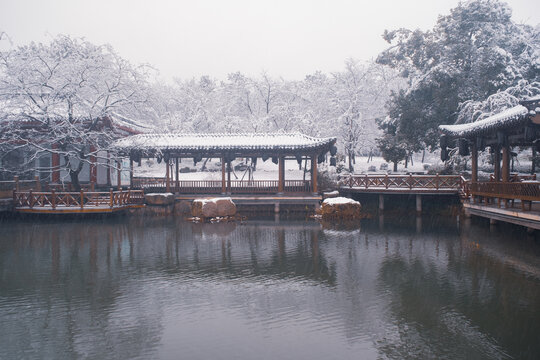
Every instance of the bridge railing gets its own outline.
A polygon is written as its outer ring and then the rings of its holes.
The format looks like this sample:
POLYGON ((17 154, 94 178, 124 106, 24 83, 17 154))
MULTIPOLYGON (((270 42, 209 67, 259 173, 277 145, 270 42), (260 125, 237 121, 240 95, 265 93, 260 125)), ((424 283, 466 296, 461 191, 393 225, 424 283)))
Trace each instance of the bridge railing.
POLYGON ((419 188, 424 189, 451 189, 462 190, 466 181, 462 176, 458 175, 373 175, 369 175, 354 175, 341 179, 342 185, 350 187, 358 187, 367 189, 371 188, 388 189, 415 189, 419 188))
POLYGON ((81 209, 104 207, 114 208, 115 207, 124 207, 129 205, 144 204, 144 195, 142 190, 129 190, 115 191, 111 190, 107 192, 90 192, 86 191, 74 192, 59 192, 53 191, 49 192, 33 191, 13 191, 13 204, 15 208, 40 208, 44 209, 71 208, 77 207, 81 209))
MULTIPOLYGON (((222 180, 186 180, 176 181, 170 180, 170 191, 186 194, 218 194, 222 192, 222 180)), ((231 180, 230 187, 226 186, 226 191, 235 194, 270 194, 277 193, 279 188, 279 184, 278 180, 231 180)), ((166 188, 166 178, 133 178, 132 186, 136 189, 140 189, 146 192, 164 192, 166 188)), ((307 180, 285 180, 284 185, 284 192, 293 193, 306 193, 311 192, 311 181, 307 180)))

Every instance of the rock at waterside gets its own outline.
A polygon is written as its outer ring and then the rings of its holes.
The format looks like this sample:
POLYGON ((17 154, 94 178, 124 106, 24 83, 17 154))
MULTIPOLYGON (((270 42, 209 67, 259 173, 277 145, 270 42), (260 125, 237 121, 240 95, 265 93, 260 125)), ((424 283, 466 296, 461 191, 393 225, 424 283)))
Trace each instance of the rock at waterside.
POLYGON ((166 206, 174 204, 175 198, 174 194, 170 193, 150 193, 145 195, 145 200, 148 205, 155 206, 166 206))
POLYGON ((333 198, 329 198, 324 200, 322 204, 320 212, 323 218, 335 218, 352 219, 356 219, 361 218, 361 206, 360 202, 348 198, 342 197, 337 197, 333 198))
POLYGON ((191 209, 192 216, 202 218, 209 218, 230 216, 234 216, 236 213, 236 206, 232 200, 232 199, 228 197, 223 198, 195 199, 192 204, 191 209))

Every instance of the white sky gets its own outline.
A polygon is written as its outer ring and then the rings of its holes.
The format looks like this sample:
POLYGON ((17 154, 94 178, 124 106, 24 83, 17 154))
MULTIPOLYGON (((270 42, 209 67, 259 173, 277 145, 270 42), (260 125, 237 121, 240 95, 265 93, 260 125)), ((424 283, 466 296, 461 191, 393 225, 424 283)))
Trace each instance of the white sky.
MULTIPOLYGON (((433 27, 439 14, 446 14, 458 4, 458 0, 325 0, 265 0, 177 0, 0 0, 0 31, 5 31, 16 45, 36 41, 45 41, 60 33, 85 38, 97 44, 110 43, 122 57, 137 63, 148 63, 157 68, 166 80, 173 77, 188 78, 204 75, 225 79, 228 73, 240 71, 248 75, 257 75, 264 71, 273 76, 281 76, 287 79, 301 79, 317 70, 328 72, 341 70, 346 58, 365 60, 373 58, 388 45, 380 37, 384 30, 402 27, 427 29, 433 27)), ((514 21, 535 25, 540 23, 540 0, 507 0, 513 10, 514 21)))

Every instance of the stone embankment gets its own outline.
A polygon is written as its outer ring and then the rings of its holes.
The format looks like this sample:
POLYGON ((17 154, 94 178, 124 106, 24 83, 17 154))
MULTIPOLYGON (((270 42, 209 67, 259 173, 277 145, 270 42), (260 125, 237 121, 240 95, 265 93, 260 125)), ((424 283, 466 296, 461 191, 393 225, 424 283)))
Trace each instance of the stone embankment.
POLYGON ((221 197, 219 198, 200 199, 196 199, 192 202, 191 209, 191 213, 193 217, 204 219, 217 218, 234 217, 236 214, 236 206, 230 197, 221 197))

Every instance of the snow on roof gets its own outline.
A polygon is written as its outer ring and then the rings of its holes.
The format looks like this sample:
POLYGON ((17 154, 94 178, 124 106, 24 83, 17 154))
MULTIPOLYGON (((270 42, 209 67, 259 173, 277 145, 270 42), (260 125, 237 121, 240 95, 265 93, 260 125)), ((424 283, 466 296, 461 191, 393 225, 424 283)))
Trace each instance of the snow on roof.
POLYGON ((463 137, 472 136, 476 134, 495 129, 511 126, 524 120, 528 119, 527 114, 529 114, 529 110, 523 105, 518 105, 486 118, 472 123, 452 125, 440 125, 439 129, 444 133, 454 137, 463 137))
POLYGON ((144 124, 140 122, 117 113, 113 112, 111 117, 114 124, 119 127, 129 131, 130 130, 135 131, 141 133, 147 133, 154 130, 154 127, 150 125, 144 124))
POLYGON ((116 141, 113 146, 120 150, 128 150, 133 149, 151 151, 173 150, 185 152, 202 151, 227 151, 250 150, 260 151, 271 150, 279 150, 283 151, 292 150, 315 150, 335 143, 336 138, 317 138, 298 133, 260 133, 228 134, 220 133, 198 134, 168 133, 164 134, 143 134, 126 137, 116 141))

